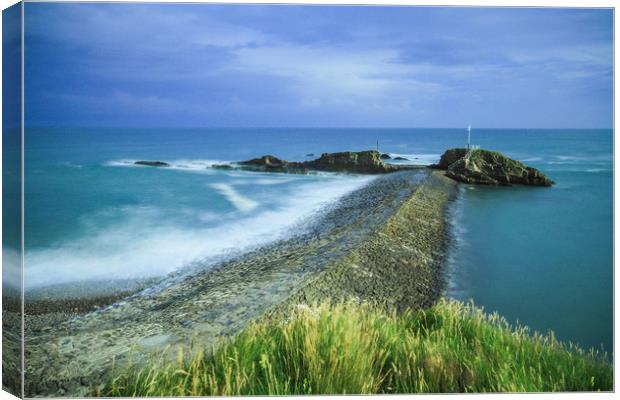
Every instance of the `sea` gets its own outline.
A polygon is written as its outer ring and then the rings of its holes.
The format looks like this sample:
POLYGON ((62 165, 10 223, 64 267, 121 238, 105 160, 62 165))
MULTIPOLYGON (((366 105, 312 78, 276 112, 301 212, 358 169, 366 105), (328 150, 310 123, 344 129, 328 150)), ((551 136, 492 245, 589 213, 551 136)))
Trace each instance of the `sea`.
MULTIPOLYGON (((177 271, 209 267, 217 262, 296 233, 318 213, 348 193, 368 183, 373 177, 330 173, 297 175, 220 170, 209 167, 268 154, 292 161, 312 160, 324 152, 376 149, 421 164, 435 163, 446 148, 463 147, 467 139, 466 129, 314 129, 310 128, 204 129, 177 129, 27 128, 25 136, 25 284, 27 291, 52 285, 81 282, 158 277, 177 271), (161 160, 172 165, 168 169, 133 165, 136 160, 161 160)), ((559 339, 610 353, 613 349, 613 134, 611 130, 539 129, 472 129, 472 143, 486 149, 497 150, 543 171, 557 183, 552 188, 518 187, 486 187, 462 185, 448 213, 452 235, 449 257, 447 296, 475 304, 542 333, 552 330, 559 339)))

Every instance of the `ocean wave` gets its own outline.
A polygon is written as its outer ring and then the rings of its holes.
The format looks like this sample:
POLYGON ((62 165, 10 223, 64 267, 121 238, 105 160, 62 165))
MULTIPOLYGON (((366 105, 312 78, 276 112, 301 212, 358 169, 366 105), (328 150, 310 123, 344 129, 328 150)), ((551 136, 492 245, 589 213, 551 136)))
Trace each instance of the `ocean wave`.
MULTIPOLYGON (((216 165, 230 165, 231 161, 222 160, 200 159, 179 159, 177 160, 159 160, 167 163, 171 166, 166 169, 173 169, 193 171, 206 171, 216 165)), ((119 159, 117 160, 111 160, 104 163, 107 166, 122 167, 151 168, 144 166, 134 164, 139 159, 119 159)))
POLYGON ((215 183, 208 185, 217 191, 221 194, 240 211, 244 213, 250 212, 259 206, 259 203, 247 197, 242 195, 234 189, 232 185, 223 183, 215 183))
POLYGON ((202 171, 211 168, 216 165, 230 165, 231 161, 220 160, 200 159, 191 160, 185 159, 178 160, 174 160, 169 162, 171 166, 170 168, 174 169, 197 170, 202 171))
POLYGON ((21 289, 22 282, 21 259, 21 254, 18 250, 4 246, 2 250, 2 275, 3 285, 16 289, 21 289))
POLYGON ((113 160, 107 161, 103 164, 107 166, 112 166, 133 167, 137 167, 134 163, 134 162, 139 160, 137 160, 117 159, 119 160, 113 160))
MULTIPOLYGON (((234 185, 263 185, 267 186, 284 184, 287 183, 299 180, 301 178, 280 177, 275 178, 268 178, 246 179, 238 179, 234 181, 234 185)), ((247 175, 236 174, 235 177, 243 178, 247 178, 247 175)))
POLYGON ((568 161, 546 161, 545 164, 554 165, 578 165, 583 163, 584 162, 568 161))
POLYGON ((75 163, 70 162, 67 162, 63 163, 64 166, 72 168, 79 168, 77 169, 83 168, 83 165, 75 163))
POLYGON ((604 173, 611 172, 614 171, 610 168, 599 167, 586 165, 578 165, 570 164, 572 165, 560 164, 555 164, 545 168, 545 172, 550 173, 604 173))
MULTIPOLYGON (((368 183, 373 177, 336 177, 315 182, 299 184, 291 193, 283 194, 277 205, 267 210, 258 208, 249 212, 223 218, 218 225, 207 227, 189 227, 169 221, 164 211, 151 207, 146 212, 143 207, 134 210, 130 207, 122 208, 127 218, 104 228, 98 226, 95 215, 80 239, 61 243, 55 247, 29 250, 25 256, 25 282, 28 288, 40 287, 68 282, 144 278, 162 276, 190 266, 205 268, 219 261, 291 235, 303 232, 304 223, 346 194, 368 183)), ((208 219, 217 219, 217 215, 206 208, 203 215, 208 219)))
POLYGON ((599 154, 595 155, 552 155, 546 158, 544 162, 548 164, 570 165, 581 164, 603 164, 603 165, 611 163, 613 160, 612 154, 607 155, 605 154, 599 154))

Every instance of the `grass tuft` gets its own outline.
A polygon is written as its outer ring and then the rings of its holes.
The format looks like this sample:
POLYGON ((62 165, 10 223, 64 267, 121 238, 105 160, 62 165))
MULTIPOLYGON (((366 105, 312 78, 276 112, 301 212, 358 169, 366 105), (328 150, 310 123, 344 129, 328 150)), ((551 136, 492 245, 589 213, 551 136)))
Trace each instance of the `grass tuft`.
POLYGON ((412 393, 487 392, 612 391, 612 368, 602 355, 562 344, 552 336, 531 335, 525 327, 513 327, 496 314, 488 315, 470 304, 443 300, 430 309, 399 314, 366 304, 347 303, 331 304, 327 302, 312 306, 299 305, 283 320, 270 319, 254 322, 233 339, 222 343, 211 351, 180 350, 175 362, 163 355, 153 359, 148 366, 129 366, 96 394, 108 396, 198 396, 412 393))

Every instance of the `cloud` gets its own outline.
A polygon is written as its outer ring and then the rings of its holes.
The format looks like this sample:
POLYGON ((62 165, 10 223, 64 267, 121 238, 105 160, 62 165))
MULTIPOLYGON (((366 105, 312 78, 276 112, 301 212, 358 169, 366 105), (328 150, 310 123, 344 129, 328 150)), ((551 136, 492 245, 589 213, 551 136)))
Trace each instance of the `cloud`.
POLYGON ((38 4, 28 5, 28 19, 30 27, 27 32, 30 37, 49 38, 67 45, 80 46, 91 49, 110 50, 120 47, 143 53, 160 52, 167 53, 190 47, 204 46, 235 47, 260 43, 268 40, 267 35, 248 27, 228 24, 209 15, 208 6, 201 10, 206 12, 196 13, 196 7, 192 8, 169 4, 136 5, 132 4, 58 4, 38 4))
POLYGON ((442 90, 442 85, 432 82, 426 82, 415 79, 415 69, 408 65, 394 62, 400 51, 393 49, 380 49, 366 50, 319 46, 296 46, 282 44, 277 46, 245 48, 234 51, 237 58, 231 68, 240 71, 252 71, 292 78, 294 87, 302 104, 307 105, 352 104, 361 100, 367 101, 381 102, 387 98, 402 100, 420 93, 435 93, 442 90))
MULTIPOLYGON (((171 124, 314 125, 397 125, 438 126, 463 123, 459 120, 473 118, 510 124, 525 120, 513 114, 532 114, 531 120, 581 124, 577 112, 591 106, 607 111, 611 103, 612 49, 610 13, 582 10, 386 7, 323 7, 138 4, 56 4, 27 3, 27 63, 29 115, 34 121, 90 120, 97 124, 124 123, 171 124), (55 106, 54 97, 60 99, 66 110, 72 110, 74 116, 55 106), (565 104, 549 112, 549 105, 561 99, 565 104), (493 118, 484 110, 494 110, 493 118)), ((607 124, 612 118, 606 112, 591 118, 587 124, 607 124)))

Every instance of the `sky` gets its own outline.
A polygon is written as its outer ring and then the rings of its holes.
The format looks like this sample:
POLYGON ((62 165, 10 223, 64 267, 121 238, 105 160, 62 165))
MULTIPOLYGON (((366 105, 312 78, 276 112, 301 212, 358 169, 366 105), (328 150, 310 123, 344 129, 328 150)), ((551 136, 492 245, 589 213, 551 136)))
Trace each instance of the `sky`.
POLYGON ((25 3, 25 117, 27 126, 195 127, 462 127, 470 123, 477 127, 514 128, 611 128, 613 115, 613 15, 611 9, 301 6, 178 4, 113 4, 25 3))

